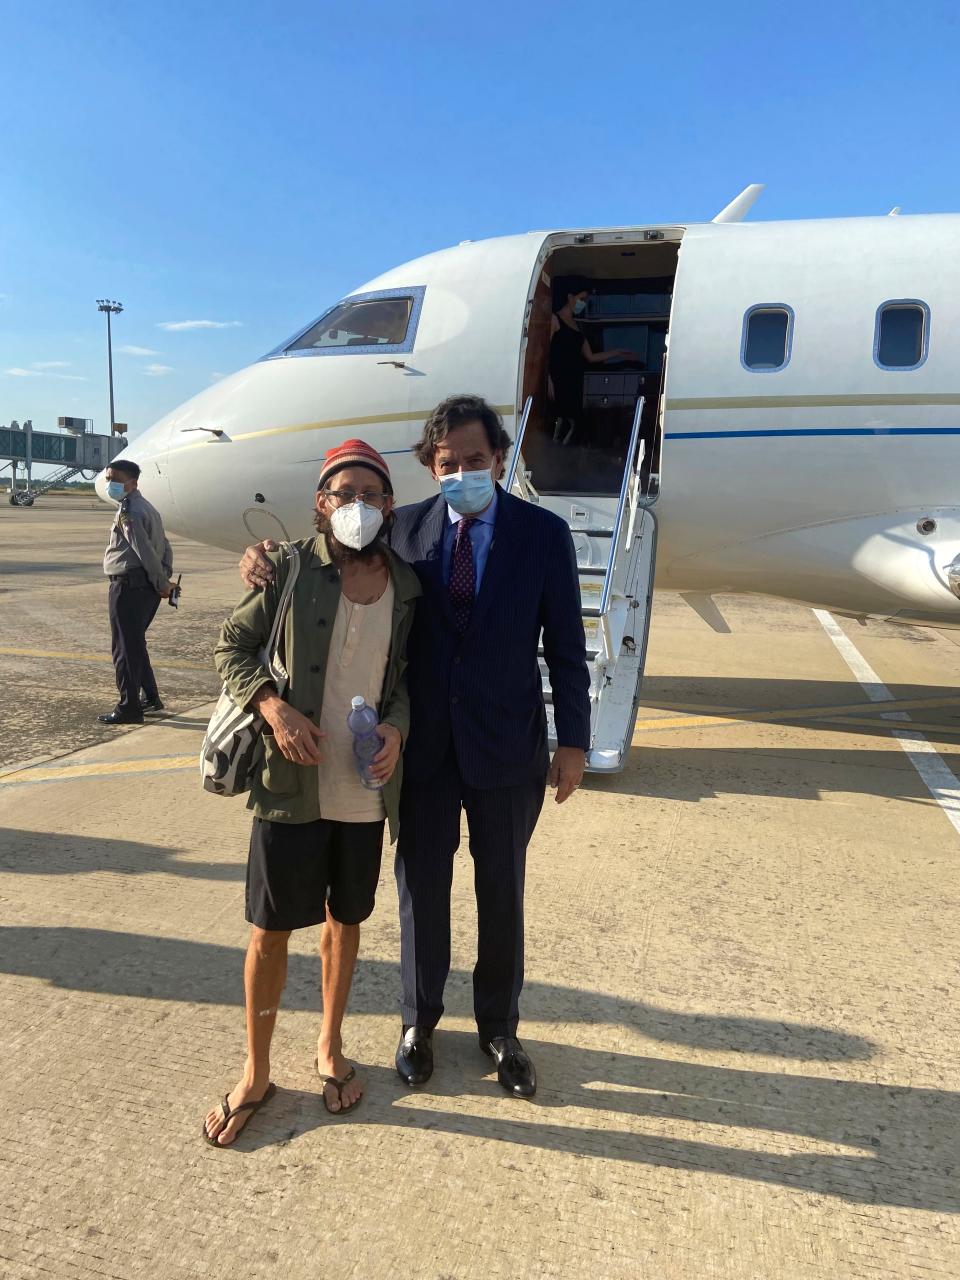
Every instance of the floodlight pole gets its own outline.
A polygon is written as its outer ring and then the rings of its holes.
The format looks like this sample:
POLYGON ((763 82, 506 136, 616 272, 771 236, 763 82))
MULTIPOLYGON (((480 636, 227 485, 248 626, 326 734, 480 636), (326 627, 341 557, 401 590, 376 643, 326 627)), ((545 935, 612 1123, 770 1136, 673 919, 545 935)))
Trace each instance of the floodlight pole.
POLYGON ((108 352, 109 407, 110 411, 110 434, 113 434, 115 418, 113 374, 112 363, 112 343, 111 320, 112 314, 120 314, 123 310, 123 305, 114 300, 100 299, 97 302, 98 310, 105 313, 107 322, 108 352))

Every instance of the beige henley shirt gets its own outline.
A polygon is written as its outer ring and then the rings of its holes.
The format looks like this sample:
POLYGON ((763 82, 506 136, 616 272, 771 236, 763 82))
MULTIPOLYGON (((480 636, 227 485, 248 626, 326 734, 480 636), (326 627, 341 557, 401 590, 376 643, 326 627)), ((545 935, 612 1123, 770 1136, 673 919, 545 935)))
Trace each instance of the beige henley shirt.
POLYGON ((332 633, 325 676, 323 700, 319 727, 327 735, 320 746, 324 760, 318 770, 321 817, 327 820, 345 822, 373 822, 386 818, 381 792, 366 789, 359 780, 353 750, 353 738, 347 724, 352 698, 359 695, 374 709, 379 704, 390 648, 394 590, 392 579, 388 579, 386 590, 376 602, 365 605, 354 603, 341 593, 332 633))

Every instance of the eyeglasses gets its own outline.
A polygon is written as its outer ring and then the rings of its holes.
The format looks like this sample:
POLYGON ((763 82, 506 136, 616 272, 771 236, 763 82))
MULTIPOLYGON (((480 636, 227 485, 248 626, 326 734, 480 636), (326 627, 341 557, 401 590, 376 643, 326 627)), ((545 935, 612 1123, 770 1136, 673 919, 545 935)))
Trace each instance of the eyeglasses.
POLYGON ((326 488, 322 490, 324 496, 339 505, 348 505, 359 499, 369 506, 382 509, 390 495, 384 492, 368 490, 359 493, 350 488, 343 488, 336 490, 326 488))

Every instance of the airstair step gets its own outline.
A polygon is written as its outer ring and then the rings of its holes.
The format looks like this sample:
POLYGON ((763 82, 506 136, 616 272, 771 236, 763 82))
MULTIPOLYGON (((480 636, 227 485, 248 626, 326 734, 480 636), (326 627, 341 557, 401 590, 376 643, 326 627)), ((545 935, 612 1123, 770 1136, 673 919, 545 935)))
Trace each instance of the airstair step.
MULTIPOLYGON (((585 651, 588 662, 593 660, 600 654, 601 650, 600 646, 591 645, 588 640, 585 651)), ((545 663, 543 646, 538 646, 538 657, 542 663, 545 663)), ((546 669, 545 666, 541 668, 543 676, 546 676, 546 669)))
POLYGON ((582 606, 581 616, 586 619, 596 619, 602 616, 599 606, 582 606))
MULTIPOLYGON (((554 705, 553 693, 548 684, 544 683, 542 694, 545 706, 550 707, 554 705)), ((591 692, 591 701, 595 700, 596 695, 591 692)))
POLYGON ((611 528, 594 528, 569 526, 571 534, 579 534, 592 537, 612 537, 614 530, 611 528))
POLYGON ((578 566, 578 573, 582 576, 598 576, 602 577, 606 575, 607 571, 606 566, 578 566))

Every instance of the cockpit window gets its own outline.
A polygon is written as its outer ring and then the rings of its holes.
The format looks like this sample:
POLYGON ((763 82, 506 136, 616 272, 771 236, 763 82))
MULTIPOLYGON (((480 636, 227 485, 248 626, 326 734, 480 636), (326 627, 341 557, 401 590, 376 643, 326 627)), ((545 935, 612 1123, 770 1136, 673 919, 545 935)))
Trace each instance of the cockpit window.
POLYGON ((410 288, 351 295, 326 312, 317 320, 265 358, 278 356, 331 355, 404 352, 412 350, 425 291, 423 287, 410 288))
POLYGON ((413 303, 412 298, 394 298, 381 300, 347 301, 338 306, 290 346, 290 351, 336 347, 395 345, 402 343, 405 338, 413 303))

